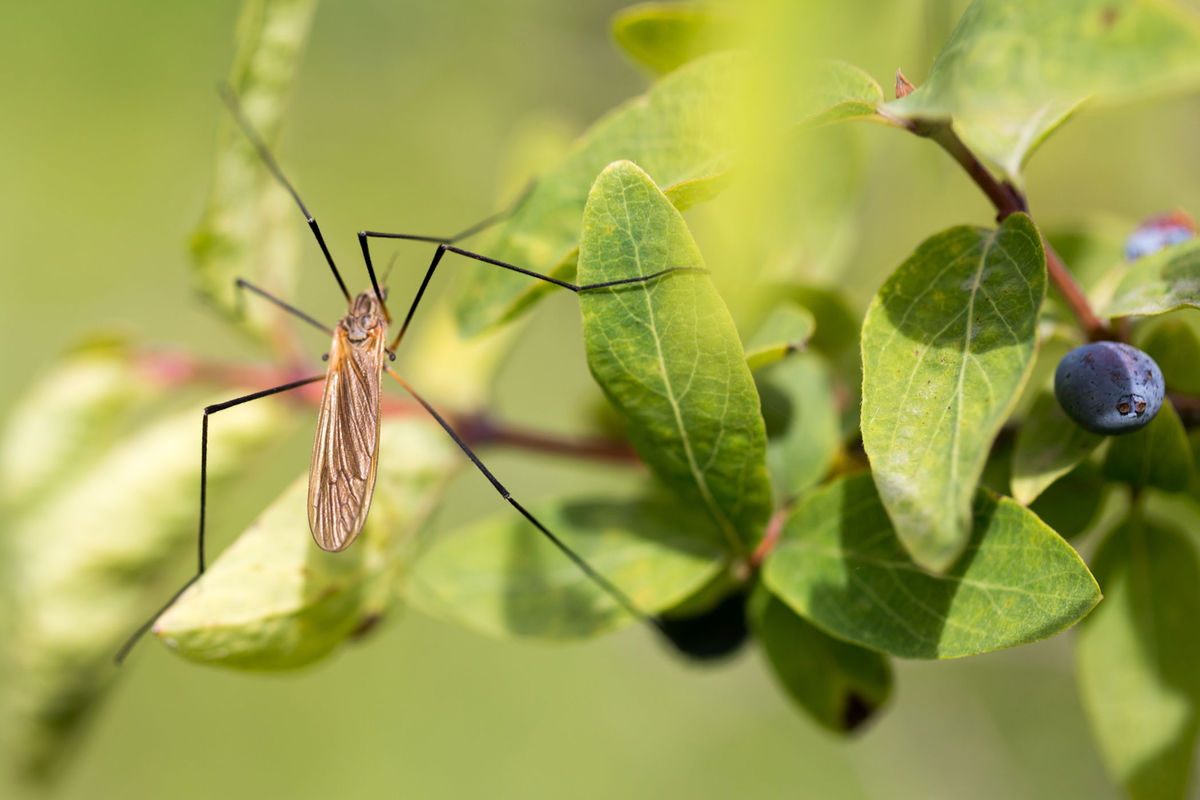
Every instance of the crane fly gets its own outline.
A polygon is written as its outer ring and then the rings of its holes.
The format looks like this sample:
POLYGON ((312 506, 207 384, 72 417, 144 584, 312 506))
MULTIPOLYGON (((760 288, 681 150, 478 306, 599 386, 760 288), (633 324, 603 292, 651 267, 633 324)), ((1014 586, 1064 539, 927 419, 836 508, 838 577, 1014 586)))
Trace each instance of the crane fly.
POLYGON ((366 231, 357 234, 372 290, 351 297, 317 223, 259 135, 249 123, 231 89, 224 87, 221 93, 232 116, 274 178, 287 190, 302 213, 349 307, 346 314, 333 329, 241 277, 234 282, 238 290, 248 290, 332 337, 326 373, 255 392, 204 408, 201 429, 201 469, 197 572, 148 620, 135 631, 115 655, 118 665, 161 615, 206 571, 205 525, 207 496, 207 450, 210 416, 233 407, 325 380, 309 473, 308 518, 316 545, 327 551, 342 551, 351 545, 367 520, 377 473, 380 435, 380 403, 382 376, 387 371, 447 434, 502 497, 631 616, 666 634, 663 621, 639 610, 629 597, 595 569, 518 502, 439 412, 388 365, 404 336, 429 283, 447 252, 541 280, 576 293, 649 282, 671 273, 703 271, 693 267, 671 267, 649 275, 577 285, 453 245, 511 215, 529 194, 532 186, 509 208, 449 237, 366 231), (392 319, 370 257, 370 238, 435 243, 436 249, 396 337, 387 344, 387 331, 392 319))
POLYGON ((365 523, 373 494, 378 465, 380 429, 380 394, 384 363, 387 322, 384 306, 374 294, 365 291, 355 298, 348 312, 335 328, 328 356, 328 366, 311 458, 308 491, 308 519, 315 542, 326 551, 341 551, 352 543, 365 523))

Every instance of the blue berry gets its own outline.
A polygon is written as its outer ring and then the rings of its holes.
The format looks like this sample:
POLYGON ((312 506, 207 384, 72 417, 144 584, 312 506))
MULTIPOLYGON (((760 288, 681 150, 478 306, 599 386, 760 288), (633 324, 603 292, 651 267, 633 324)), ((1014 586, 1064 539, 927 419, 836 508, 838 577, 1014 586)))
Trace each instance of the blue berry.
POLYGON ((1197 229, 1196 223, 1181 210, 1149 218, 1141 223, 1127 238, 1124 245, 1126 260, 1133 261, 1157 252, 1169 246, 1181 243, 1195 237, 1197 229))
POLYGON ((1060 362, 1055 373, 1055 393, 1063 410, 1082 427, 1095 433, 1109 435, 1131 432, 1144 426, 1151 421, 1161 408, 1165 390, 1163 376, 1157 364, 1143 351, 1122 343, 1103 341, 1085 345, 1072 350, 1060 362))

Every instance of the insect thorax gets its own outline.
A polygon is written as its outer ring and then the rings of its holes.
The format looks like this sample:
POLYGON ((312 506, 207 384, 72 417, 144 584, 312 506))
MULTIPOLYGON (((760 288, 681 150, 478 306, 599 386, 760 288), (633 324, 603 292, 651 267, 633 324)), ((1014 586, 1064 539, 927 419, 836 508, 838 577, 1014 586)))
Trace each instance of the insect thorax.
POLYGON ((347 313, 340 322, 340 326, 346 331, 347 338, 353 341, 361 341, 370 335, 372 331, 386 327, 386 322, 380 302, 373 292, 363 292, 355 297, 347 313))

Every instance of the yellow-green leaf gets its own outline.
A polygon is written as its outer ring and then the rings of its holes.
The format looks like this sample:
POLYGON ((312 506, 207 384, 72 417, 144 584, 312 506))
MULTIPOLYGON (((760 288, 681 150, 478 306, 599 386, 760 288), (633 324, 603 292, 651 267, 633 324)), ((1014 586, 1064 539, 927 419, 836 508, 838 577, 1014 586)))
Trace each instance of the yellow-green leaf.
MULTIPOLYGON (((668 274, 644 284, 632 284, 582 293, 580 299, 587 356, 593 376, 626 420, 632 442, 643 459, 670 488, 705 510, 721 531, 732 553, 742 554, 760 537, 770 512, 770 489, 765 462, 766 437, 757 394, 733 321, 707 274, 691 271, 668 274)), ((647 276, 672 268, 703 268, 703 261, 684 220, 646 173, 628 161, 612 163, 596 180, 585 210, 579 269, 580 282, 592 283, 647 276)))
MULTIPOLYGON (((242 303, 234 282, 241 276, 285 298, 294 293, 297 240, 305 222, 290 196, 267 170, 251 144, 226 113, 220 127, 208 201, 192 238, 193 276, 203 296, 230 318, 248 319, 250 329, 260 330, 281 311, 265 303, 242 303)), ((252 0, 244 4, 237 26, 237 49, 228 84, 238 96, 246 117, 268 144, 275 140, 281 124, 286 97, 295 74, 316 6, 315 0, 252 0)))
POLYGON ((352 547, 337 553, 323 552, 312 540, 307 517, 307 476, 297 479, 261 516, 157 622, 153 631, 177 652, 192 661, 242 669, 275 670, 302 666, 325 656, 357 629, 385 611, 411 564, 415 533, 431 513, 449 477, 461 462, 460 454, 442 430, 428 421, 401 418, 383 422, 380 437, 380 463, 370 515, 362 534, 352 547))
POLYGON ((971 532, 971 503, 994 436, 1007 418, 1033 366, 1038 315, 1045 292, 1045 261, 1039 233, 1027 216, 1014 213, 996 230, 967 227, 951 228, 925 241, 891 276, 871 303, 862 330, 863 373, 862 436, 881 495, 900 537, 916 562, 933 569, 944 569, 960 555, 971 532))
MULTIPOLYGON (((420 556, 405 591, 408 601, 430 614, 500 638, 574 639, 595 637, 635 622, 612 597, 551 544, 529 522, 510 508, 459 531, 438 535, 420 556)), ((670 498, 575 498, 536 504, 530 510, 542 523, 627 596, 640 611, 650 614, 672 607, 700 590, 721 571, 723 553, 719 537, 707 516, 670 498)))
POLYGON ((931 573, 912 561, 898 540, 869 475, 840 479, 806 496, 788 517, 778 544, 765 562, 763 576, 768 587, 798 613, 835 637, 904 658, 954 658, 1015 646, 1052 636, 1077 622, 1101 599, 1098 586, 1075 551, 1033 514, 1011 500, 980 490, 975 497, 971 538, 965 555, 945 574, 931 573))
POLYGON ((1018 433, 1014 450, 1011 482, 1013 497, 1023 505, 1029 505, 1050 485, 1072 470, 1103 441, 1104 437, 1087 431, 1076 424, 1063 411, 1052 391, 1044 391, 1039 394, 1018 433))
POLYGON ((1182 3, 1172 0, 974 0, 939 53, 927 80, 908 96, 887 104, 888 111, 910 119, 952 119, 962 139, 976 152, 996 164, 1008 178, 1019 183, 1022 167, 1034 149, 1084 101, 1118 102, 1141 99, 1150 92, 1200 85, 1200 18, 1182 3))
POLYGON ((1105 315, 1113 317, 1160 314, 1183 307, 1200 308, 1200 239, 1193 239, 1181 244, 1166 248, 1131 265, 1119 284, 1111 301, 1104 309, 1105 315))
POLYGON ((659 74, 665 74, 705 54, 735 46, 741 38, 735 17, 728 13, 730 9, 710 2, 651 2, 638 4, 619 11, 614 18, 612 27, 614 39, 633 60, 659 74))

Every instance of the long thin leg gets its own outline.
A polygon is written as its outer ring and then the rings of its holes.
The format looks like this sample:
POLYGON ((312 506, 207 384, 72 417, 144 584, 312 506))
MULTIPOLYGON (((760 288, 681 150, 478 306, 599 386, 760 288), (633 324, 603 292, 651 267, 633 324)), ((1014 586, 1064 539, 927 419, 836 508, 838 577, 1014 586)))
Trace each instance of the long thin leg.
POLYGON ((368 231, 359 231, 358 237, 366 268, 374 289, 384 306, 384 310, 389 322, 391 318, 383 298, 373 265, 369 247, 369 238, 379 238, 447 244, 459 241, 480 232, 513 215, 531 194, 536 185, 536 181, 532 181, 509 208, 491 215, 450 237, 368 231))
POLYGON ((312 326, 332 336, 333 330, 311 316, 260 288, 241 278, 237 278, 234 283, 237 288, 251 291, 312 326))
POLYGON ((703 268, 691 267, 671 267, 648 275, 587 284, 575 284, 447 244, 440 244, 436 251, 395 340, 391 344, 389 349, 394 352, 402 339, 412 319, 416 309, 437 267, 447 252, 455 253, 482 262, 547 282, 576 293, 593 290, 647 282, 672 273, 681 272, 704 272, 703 268))
POLYGON ((351 296, 335 264, 332 256, 326 244, 318 224, 301 199, 297 191, 286 177, 263 140, 245 117, 237 97, 228 85, 222 85, 219 90, 235 121, 262 160, 277 180, 290 194, 302 212, 347 302, 351 302, 351 296))
POLYGON ((636 619, 658 631, 665 634, 661 620, 640 610, 626 594, 589 564, 518 502, 441 415, 390 367, 386 371, 421 405, 446 432, 501 496, 532 524, 553 544, 586 575, 603 589, 627 612, 636 619))
POLYGON ((193 584, 203 575, 206 569, 205 544, 205 531, 206 509, 208 421, 210 415, 248 402, 304 386, 325 379, 326 375, 319 375, 257 392, 205 407, 203 411, 201 445, 200 511, 197 545, 198 549, 198 571, 160 609, 132 634, 117 652, 114 659, 117 664, 121 664, 133 647, 163 613, 193 584))

